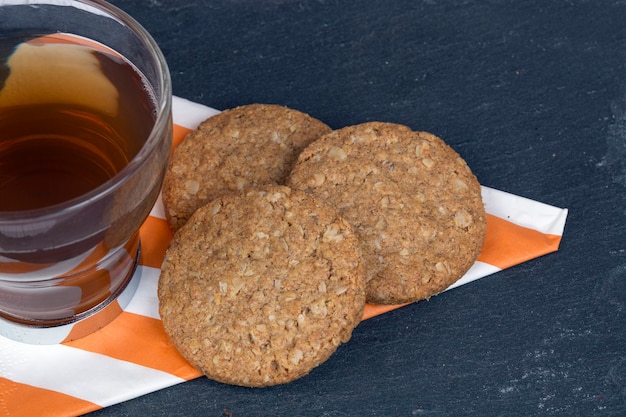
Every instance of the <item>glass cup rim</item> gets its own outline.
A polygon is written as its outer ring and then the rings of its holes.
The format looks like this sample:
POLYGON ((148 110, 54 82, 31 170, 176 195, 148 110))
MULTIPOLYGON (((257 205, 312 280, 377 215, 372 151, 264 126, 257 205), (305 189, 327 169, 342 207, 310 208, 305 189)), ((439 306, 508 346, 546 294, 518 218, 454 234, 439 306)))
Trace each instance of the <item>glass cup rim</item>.
POLYGON ((155 40, 145 28, 131 16, 119 8, 103 0, 0 0, 0 7, 21 5, 28 6, 35 4, 45 4, 65 6, 77 6, 88 11, 104 13, 107 17, 112 18, 129 28, 149 51, 156 63, 158 82, 156 93, 155 121, 150 133, 139 151, 125 167, 104 183, 86 193, 63 202, 44 207, 34 209, 14 211, 0 211, 0 224, 7 223, 20 223, 26 220, 41 220, 72 211, 80 210, 84 207, 101 200, 112 194, 141 167, 150 154, 156 150, 162 138, 159 133, 166 129, 166 125, 171 123, 171 102, 172 90, 170 73, 165 57, 155 40))

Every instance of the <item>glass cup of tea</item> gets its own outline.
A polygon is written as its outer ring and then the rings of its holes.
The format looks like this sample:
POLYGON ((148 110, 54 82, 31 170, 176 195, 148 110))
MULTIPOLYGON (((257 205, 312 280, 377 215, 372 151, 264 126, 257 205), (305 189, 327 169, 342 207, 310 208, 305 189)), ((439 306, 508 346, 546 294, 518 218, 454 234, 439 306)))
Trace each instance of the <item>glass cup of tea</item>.
POLYGON ((136 269, 140 251, 139 229, 157 200, 171 147, 172 128, 171 109, 172 97, 171 82, 166 62, 156 42, 139 23, 119 9, 101 0, 0 0, 0 335, 21 342, 41 344, 59 343, 83 337, 106 325, 119 314, 132 297, 139 279, 136 269))

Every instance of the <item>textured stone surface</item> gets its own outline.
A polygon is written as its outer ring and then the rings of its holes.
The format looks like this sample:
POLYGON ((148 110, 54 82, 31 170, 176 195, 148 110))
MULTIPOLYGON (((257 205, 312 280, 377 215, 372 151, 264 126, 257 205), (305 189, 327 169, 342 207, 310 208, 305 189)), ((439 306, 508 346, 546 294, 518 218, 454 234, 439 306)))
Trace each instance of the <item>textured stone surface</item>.
POLYGON ((397 122, 444 137, 466 160, 482 184, 571 210, 560 251, 445 293, 426 302, 420 302, 361 323, 349 342, 308 376, 288 385, 260 390, 224 386, 201 378, 102 410, 97 416, 223 416, 228 409, 235 416, 371 416, 375 415, 432 416, 626 416, 626 155, 626 3, 612 0, 559 2, 499 0, 481 1, 421 1, 215 0, 211 2, 112 0, 143 23, 162 46, 170 66, 176 95, 221 109, 254 102, 276 102, 310 113, 336 128, 372 120, 397 122))

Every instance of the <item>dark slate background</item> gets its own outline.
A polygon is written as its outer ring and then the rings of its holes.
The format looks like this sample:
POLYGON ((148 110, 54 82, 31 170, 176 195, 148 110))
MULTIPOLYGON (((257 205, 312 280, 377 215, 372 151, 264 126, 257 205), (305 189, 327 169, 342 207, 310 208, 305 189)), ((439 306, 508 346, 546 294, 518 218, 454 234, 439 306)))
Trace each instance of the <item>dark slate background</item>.
POLYGON ((291 384, 263 389, 249 389, 224 385, 201 378, 95 412, 94 417, 123 416, 307 416, 626 416, 626 1, 609 0, 421 0, 203 0, 113 0, 115 4, 131 14, 155 36, 169 63, 176 95, 220 109, 253 102, 278 103, 310 113, 336 128, 371 120, 397 122, 440 135, 465 158, 483 184, 570 210, 561 250, 435 297, 364 322, 355 330, 352 340, 310 375, 291 384))

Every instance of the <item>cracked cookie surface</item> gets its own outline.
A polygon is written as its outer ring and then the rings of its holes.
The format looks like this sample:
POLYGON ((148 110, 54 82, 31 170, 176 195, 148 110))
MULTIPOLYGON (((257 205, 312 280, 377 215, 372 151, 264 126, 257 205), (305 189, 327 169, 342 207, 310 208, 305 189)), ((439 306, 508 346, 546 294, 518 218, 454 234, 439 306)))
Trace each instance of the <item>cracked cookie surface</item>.
POLYGON ((365 301, 365 273, 360 255, 360 249, 351 225, 330 206, 306 193, 281 186, 269 186, 225 195, 200 208, 175 235, 166 253, 158 286, 159 310, 165 330, 180 353, 208 377, 217 381, 243 386, 258 387, 286 383, 305 375, 328 358, 340 344, 349 341, 353 330, 362 318, 365 301))
POLYGON ((361 243, 367 275, 367 301, 372 303, 395 304, 418 301, 439 293, 459 279, 473 264, 481 250, 485 235, 486 221, 480 185, 464 160, 441 139, 429 133, 412 131, 409 127, 392 123, 370 122, 336 130, 325 135, 302 151, 287 182, 288 186, 308 192, 332 205, 353 225, 361 243))

